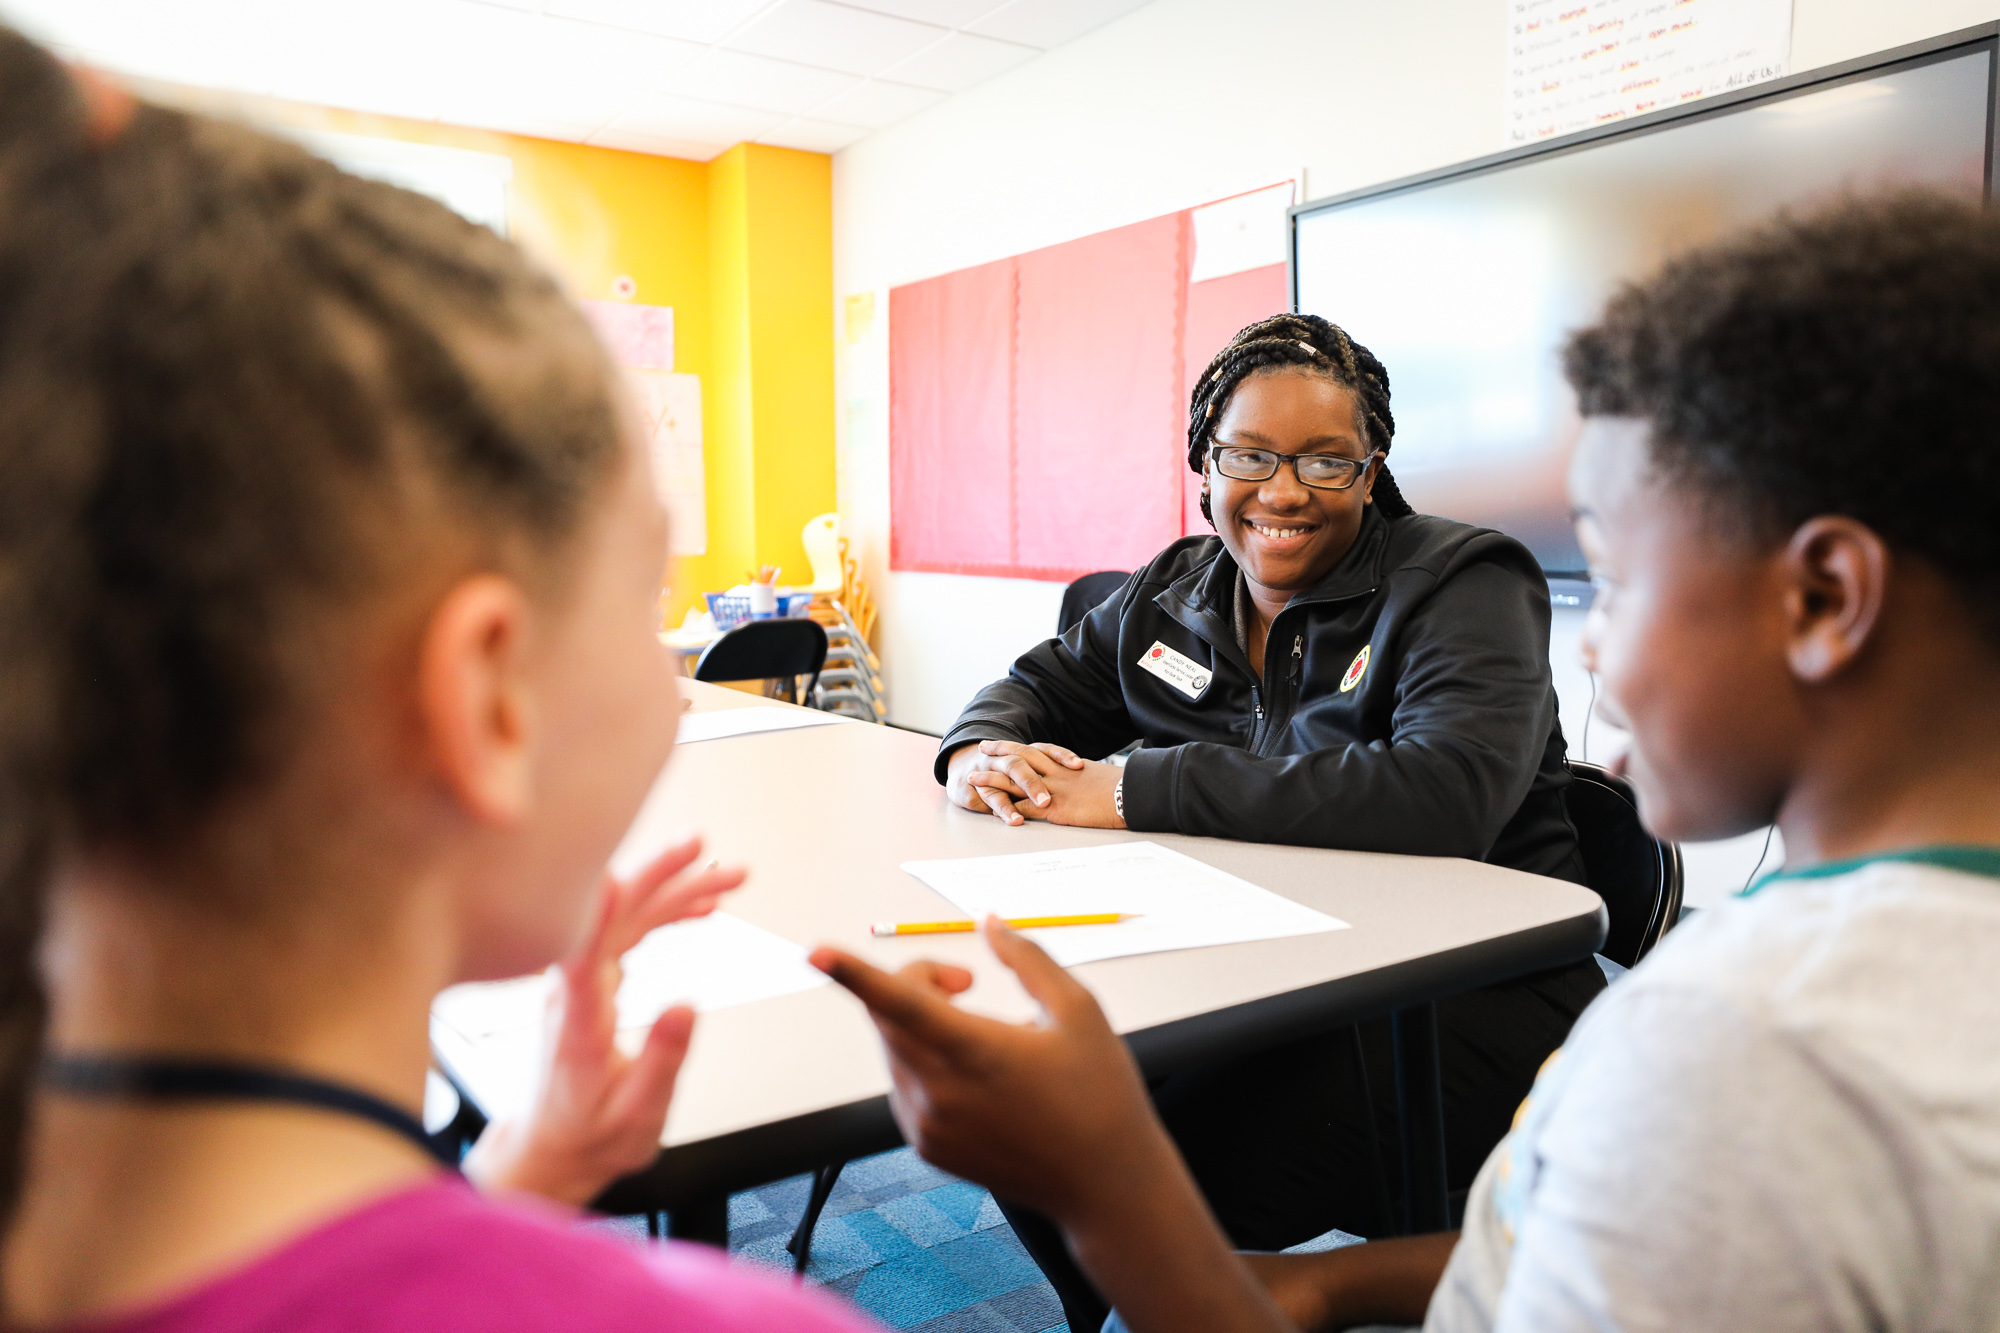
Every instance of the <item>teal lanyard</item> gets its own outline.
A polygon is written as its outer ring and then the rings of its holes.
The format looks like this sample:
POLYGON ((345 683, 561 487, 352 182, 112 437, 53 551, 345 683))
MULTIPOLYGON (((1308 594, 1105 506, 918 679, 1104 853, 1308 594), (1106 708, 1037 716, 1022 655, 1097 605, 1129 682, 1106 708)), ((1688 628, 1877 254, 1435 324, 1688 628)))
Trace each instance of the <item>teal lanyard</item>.
POLYGON ((1750 897, 1777 881, 1821 879, 1844 875, 1875 863, 1900 863, 1924 865, 1963 873, 2000 879, 2000 847, 1976 845, 1939 845, 1872 854, 1793 869, 1782 868, 1760 878, 1735 896, 1750 897))

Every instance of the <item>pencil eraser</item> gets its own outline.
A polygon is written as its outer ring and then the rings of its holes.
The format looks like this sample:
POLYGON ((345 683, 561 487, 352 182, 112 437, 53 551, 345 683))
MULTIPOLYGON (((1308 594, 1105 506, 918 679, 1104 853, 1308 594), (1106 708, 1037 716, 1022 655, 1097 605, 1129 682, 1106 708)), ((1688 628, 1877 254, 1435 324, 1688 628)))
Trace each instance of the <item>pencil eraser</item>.
POLYGON ((892 922, 876 922, 871 927, 871 934, 878 937, 893 936, 897 934, 896 924, 892 922))

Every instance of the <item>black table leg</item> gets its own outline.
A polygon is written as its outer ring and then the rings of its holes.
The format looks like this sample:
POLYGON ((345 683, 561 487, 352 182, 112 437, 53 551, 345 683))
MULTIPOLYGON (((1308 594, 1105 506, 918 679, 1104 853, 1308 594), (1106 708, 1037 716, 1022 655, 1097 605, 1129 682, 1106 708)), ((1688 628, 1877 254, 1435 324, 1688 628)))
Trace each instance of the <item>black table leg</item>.
POLYGON ((726 1249, 728 1244, 728 1199, 727 1194, 689 1200, 668 1211, 668 1234, 673 1239, 699 1242, 726 1249))
POLYGON ((1403 1218, 1406 1234, 1418 1234, 1446 1230, 1449 1225, 1449 1203, 1435 1005, 1425 1004, 1392 1014, 1397 1104, 1399 1112, 1403 1187, 1403 1218))

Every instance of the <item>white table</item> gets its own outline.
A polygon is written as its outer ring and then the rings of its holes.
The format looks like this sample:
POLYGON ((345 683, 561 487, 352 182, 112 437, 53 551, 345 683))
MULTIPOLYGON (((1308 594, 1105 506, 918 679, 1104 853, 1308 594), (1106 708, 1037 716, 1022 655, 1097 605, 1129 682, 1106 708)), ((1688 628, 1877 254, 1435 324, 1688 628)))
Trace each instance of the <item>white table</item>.
MULTIPOLYGON (((726 901, 728 911, 803 946, 829 942, 891 967, 924 955, 966 964, 978 979, 962 1003, 980 1011, 1021 1020, 1033 1005, 974 936, 873 939, 871 922, 959 916, 947 901, 898 868, 904 860, 987 855, 1148 838, 1352 923, 1353 930, 1095 962, 1077 968, 1150 1076, 1415 1006, 1401 1043, 1416 1114, 1408 1136, 1416 1159, 1408 1182, 1415 1222, 1443 1227, 1442 1123, 1428 1001, 1585 957, 1602 941, 1605 917, 1597 894, 1569 883, 1460 859, 1406 857, 1031 824, 1018 828, 949 805, 932 775, 934 739, 882 726, 848 722, 681 745, 634 829, 662 844, 677 830, 701 830, 714 856, 751 867, 749 882, 726 901)), ((653 1167, 613 1186, 599 1205, 619 1212, 670 1211, 676 1233, 721 1240, 727 1193, 899 1143, 887 1109, 888 1073, 876 1033, 857 1001, 832 985, 702 1015, 653 1167)), ((681 681, 696 711, 771 705, 771 701, 713 685, 681 681)))

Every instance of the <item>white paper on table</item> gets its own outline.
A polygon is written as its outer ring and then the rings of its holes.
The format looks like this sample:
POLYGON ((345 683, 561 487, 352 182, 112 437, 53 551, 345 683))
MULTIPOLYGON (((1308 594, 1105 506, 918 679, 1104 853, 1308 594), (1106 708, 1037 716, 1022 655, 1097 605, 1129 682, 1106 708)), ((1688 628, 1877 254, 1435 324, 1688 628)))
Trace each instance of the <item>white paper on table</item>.
POLYGON ((677 743, 684 744, 754 733, 841 723, 853 720, 833 714, 810 709, 770 706, 749 707, 684 713, 679 722, 677 743))
MULTIPOLYGON (((616 996, 617 1024, 620 1029, 647 1027, 670 1006, 684 1001, 705 1012, 805 990, 828 982, 827 977, 809 965, 805 949, 727 912, 717 911, 708 916, 661 927, 649 933, 622 958, 624 976, 616 996)), ((538 1031, 556 978, 553 971, 505 981, 463 984, 439 993, 432 1006, 432 1017, 472 1043, 538 1031)))
POLYGON ((990 913, 1010 918, 1119 912, 1139 914, 1138 919, 1103 925, 1042 928, 1025 932, 1065 967, 1115 957, 1318 933, 1349 928, 1348 924, 1153 842, 1135 841, 1075 849, 984 857, 905 862, 902 867, 977 920, 990 913))

